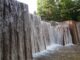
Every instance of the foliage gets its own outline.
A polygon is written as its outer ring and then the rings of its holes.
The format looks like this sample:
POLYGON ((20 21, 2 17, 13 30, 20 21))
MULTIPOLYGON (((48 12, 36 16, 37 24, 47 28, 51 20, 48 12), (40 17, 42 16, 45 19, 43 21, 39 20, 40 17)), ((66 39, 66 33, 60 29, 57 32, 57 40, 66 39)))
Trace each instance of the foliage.
POLYGON ((38 8, 37 7, 38 12, 37 10, 38 15, 40 15, 41 16, 43 20, 52 20, 59 21, 70 20, 70 19, 78 21, 80 18, 80 0, 37 0, 37 4, 38 8))

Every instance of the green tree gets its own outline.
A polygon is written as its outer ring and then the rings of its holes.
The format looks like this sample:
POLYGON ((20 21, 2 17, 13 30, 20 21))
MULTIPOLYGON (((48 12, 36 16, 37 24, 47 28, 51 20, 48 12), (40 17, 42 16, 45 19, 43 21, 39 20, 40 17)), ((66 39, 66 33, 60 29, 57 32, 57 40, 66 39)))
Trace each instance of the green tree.
POLYGON ((79 14, 80 16, 80 10, 79 12, 80 6, 80 1, 78 0, 61 0, 60 3, 59 8, 60 6, 61 12, 61 16, 64 20, 73 19, 71 20, 76 20, 77 22, 78 18, 79 14))
POLYGON ((48 20, 52 20, 58 18, 59 18, 59 10, 55 2, 55 0, 37 0, 37 4, 38 8, 37 7, 38 12, 38 16, 39 15, 43 18, 41 19, 48 20), (55 8, 55 6, 56 6, 56 7, 55 8))
POLYGON ((43 18, 41 19, 48 20, 53 20, 58 21, 71 20, 69 19, 75 20, 79 20, 80 18, 80 0, 37 0, 37 4, 38 6, 37 11, 38 15, 39 15, 43 18))

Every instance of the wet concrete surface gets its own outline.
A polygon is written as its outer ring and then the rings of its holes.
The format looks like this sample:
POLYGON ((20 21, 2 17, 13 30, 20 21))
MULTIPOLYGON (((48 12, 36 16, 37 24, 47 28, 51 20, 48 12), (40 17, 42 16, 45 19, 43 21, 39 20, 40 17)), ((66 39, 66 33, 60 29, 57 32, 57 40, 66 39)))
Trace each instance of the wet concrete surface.
POLYGON ((40 53, 35 55, 33 55, 33 60, 80 60, 80 45, 70 45, 66 46, 59 46, 61 47, 58 46, 57 48, 48 50, 44 52, 41 54, 40 53))

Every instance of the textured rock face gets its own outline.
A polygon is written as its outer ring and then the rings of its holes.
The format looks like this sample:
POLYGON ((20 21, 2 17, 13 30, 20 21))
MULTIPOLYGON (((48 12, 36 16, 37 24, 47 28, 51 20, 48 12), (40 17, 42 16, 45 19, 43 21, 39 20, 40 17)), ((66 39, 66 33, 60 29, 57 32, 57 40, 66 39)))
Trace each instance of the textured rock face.
POLYGON ((78 32, 79 28, 79 26, 77 31, 77 26, 78 25, 77 22, 74 21, 73 20, 69 26, 70 26, 70 32, 72 36, 73 45, 74 44, 79 44, 78 32))
POLYGON ((80 43, 80 22, 79 22, 75 25, 77 26, 78 38, 79 38, 78 43, 80 43))
POLYGON ((31 30, 30 25, 31 27, 30 23, 31 24, 29 19, 28 6, 24 4, 18 2, 14 0, 0 0, 0 60, 30 60, 32 59, 31 46, 31 37, 30 33, 31 35, 31 30))

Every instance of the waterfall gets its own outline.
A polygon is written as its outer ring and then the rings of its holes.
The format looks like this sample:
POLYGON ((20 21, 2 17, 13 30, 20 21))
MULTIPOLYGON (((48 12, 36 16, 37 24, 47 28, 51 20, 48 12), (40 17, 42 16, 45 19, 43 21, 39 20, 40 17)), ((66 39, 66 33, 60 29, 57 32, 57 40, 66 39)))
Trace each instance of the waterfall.
POLYGON ((51 46, 55 47, 57 45, 63 46, 64 45, 72 45, 73 43, 72 37, 70 29, 69 24, 65 23, 66 22, 62 23, 58 23, 54 22, 53 26, 50 22, 43 21, 42 22, 40 17, 35 15, 31 15, 31 23, 32 21, 31 26, 32 24, 31 30, 32 28, 31 33, 32 31, 31 35, 32 39, 31 37, 32 43, 32 52, 35 53, 45 50, 51 46))
POLYGON ((80 22, 73 22, 73 24, 69 24, 65 22, 53 22, 55 21, 51 22, 43 21, 42 22, 41 17, 40 17, 34 14, 29 14, 28 7, 28 5, 26 4, 21 3, 16 1, 17 0, 0 0, 0 60, 32 60, 32 54, 38 53, 41 54, 44 52, 46 52, 47 53, 49 49, 55 48, 53 49, 57 48, 55 47, 70 45, 75 44, 79 44, 80 42, 80 22))
POLYGON ((55 44, 56 44, 55 32, 55 29, 53 28, 56 28, 50 25, 49 30, 50 41, 50 45, 55 44))
POLYGON ((40 32, 40 20, 38 16, 34 15, 32 15, 31 17, 32 23, 31 21, 32 27, 30 28, 32 28, 31 32, 32 32, 31 36, 32 38, 32 45, 33 49, 31 49, 35 51, 33 52, 37 52, 40 51, 41 47, 40 49, 41 45, 40 47, 41 43, 41 39, 40 32))
MULTIPOLYGON (((49 22, 41 21, 41 18, 37 18, 37 20, 34 18, 39 17, 37 16, 35 17, 33 17, 32 22, 32 35, 31 33, 32 37, 32 44, 33 50, 36 52, 34 53, 39 52, 45 50, 51 46, 55 47, 57 45, 61 45, 59 46, 63 45, 61 46, 66 45, 72 45, 73 44, 72 39, 71 33, 70 32, 69 25, 65 23, 66 24, 60 23, 55 24, 57 25, 51 25, 51 23, 49 22), (37 26, 37 30, 36 28, 37 26), (39 23, 38 24, 38 22, 39 22, 39 23), (33 46, 34 46, 34 47, 33 48, 33 46)), ((31 15, 34 16, 36 15, 31 15)))
POLYGON ((55 27, 55 31, 56 37, 55 35, 56 39, 56 44, 57 44, 63 45, 63 29, 62 25, 58 25, 55 27))
POLYGON ((73 44, 72 39, 71 33, 70 32, 69 25, 64 24, 64 44, 67 45, 72 45, 73 44))

